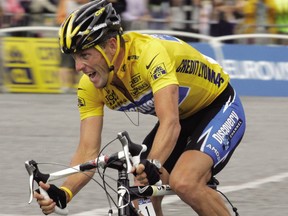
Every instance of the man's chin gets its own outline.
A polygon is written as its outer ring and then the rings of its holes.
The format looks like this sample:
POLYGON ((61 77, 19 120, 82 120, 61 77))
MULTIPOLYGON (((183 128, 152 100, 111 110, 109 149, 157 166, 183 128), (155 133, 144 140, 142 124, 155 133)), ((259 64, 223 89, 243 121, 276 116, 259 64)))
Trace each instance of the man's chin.
POLYGON ((92 82, 95 88, 100 89, 104 88, 105 86, 106 88, 107 82, 105 84, 101 83, 96 83, 92 82))

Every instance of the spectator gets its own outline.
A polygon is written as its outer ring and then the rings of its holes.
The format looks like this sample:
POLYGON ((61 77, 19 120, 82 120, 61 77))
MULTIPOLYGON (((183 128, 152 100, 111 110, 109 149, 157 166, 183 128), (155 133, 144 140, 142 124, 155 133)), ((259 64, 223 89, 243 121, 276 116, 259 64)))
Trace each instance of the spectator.
MULTIPOLYGON (((0 4, 0 28, 2 28, 3 19, 3 15, 2 4, 0 4)), ((3 70, 0 70, 0 93, 2 92, 3 80, 3 70)), ((2 59, 2 54, 0 57, 0 67, 3 68, 2 59)), ((0 47, 2 50, 2 43, 1 39, 2 39, 0 34, 0 47)))
MULTIPOLYGON (((243 23, 244 31, 241 33, 267 33, 265 32, 273 33, 277 33, 277 28, 276 30, 275 25, 276 9, 275 0, 249 0, 251 1, 246 1, 243 7, 244 19, 243 23)), ((248 42, 249 43, 254 43, 255 41, 256 40, 251 38, 248 42)), ((258 38, 257 43, 259 40, 258 38)), ((264 42, 267 43, 267 41, 264 42)))
MULTIPOLYGON (((30 7, 29 9, 32 0, 18 0, 19 2, 19 3, 24 10, 24 15, 22 21, 22 25, 25 26, 29 26, 31 21, 30 12, 30 7)), ((21 36, 30 36, 30 32, 18 32, 21 33, 21 36)))
MULTIPOLYGON (((195 33, 199 33, 199 29, 200 27, 199 23, 200 21, 200 17, 201 1, 199 0, 171 0, 171 26, 172 30, 190 32, 195 33)), ((198 39, 191 39, 190 37, 186 37, 182 36, 184 37, 179 37, 182 39, 188 41, 186 40, 193 41, 198 41, 198 39)))
MULTIPOLYGON (((21 5, 18 0, 5 0, 7 1, 2 1, 3 15, 4 13, 3 19, 3 23, 4 27, 10 27, 21 26, 25 24, 25 11, 23 7, 21 5)), ((14 33, 10 35, 17 36, 21 36, 21 34, 19 33, 14 34, 14 33)))
POLYGON ((36 0, 38 1, 32 0, 30 4, 30 9, 31 13, 39 14, 42 13, 56 13, 57 7, 57 2, 52 0, 36 0))
MULTIPOLYGON (((59 67, 59 73, 60 85, 61 85, 60 89, 61 93, 74 93, 75 91, 74 85, 78 82, 78 74, 75 70, 75 63, 73 58, 69 55, 63 54, 61 51, 61 59, 59 67)), ((89 0, 60 0, 58 6, 56 14, 56 23, 60 26, 65 19, 65 17, 73 11, 79 8, 79 5, 84 4, 89 2, 89 0)))
POLYGON ((2 28, 3 22, 3 13, 2 4, 0 4, 0 28, 2 28))
MULTIPOLYGON (((275 6, 276 16, 275 24, 280 26, 277 29, 277 33, 282 34, 288 34, 288 0, 274 0, 275 6)), ((287 40, 285 40, 286 42, 279 40, 279 43, 283 44, 287 44, 287 40)))
POLYGON ((18 0, 23 9, 24 9, 25 13, 29 14, 30 12, 30 7, 32 0, 18 0))
MULTIPOLYGON (((277 6, 276 4, 277 0, 260 0, 259 2, 258 0, 258 11, 259 9, 260 8, 262 8, 262 14, 260 10, 260 13, 258 12, 258 17, 262 18, 260 19, 261 21, 257 23, 258 25, 263 26, 265 27, 261 29, 264 29, 264 33, 268 32, 269 33, 277 33, 277 30, 274 26, 276 22, 277 17, 277 6), (261 3, 263 7, 259 7, 259 6, 261 3)), ((284 0, 279 0, 282 1, 286 1, 284 0)))
POLYGON ((121 15, 126 9, 127 5, 127 4, 126 0, 108 0, 106 1, 111 2, 113 6, 117 13, 121 15))
MULTIPOLYGON (((243 7, 243 1, 241 0, 231 0, 227 1, 221 0, 212 0, 213 8, 211 16, 210 35, 213 36, 221 36, 230 35, 234 34, 236 24, 238 23, 238 19, 243 17, 242 11, 241 11, 243 7)), ((234 43, 234 40, 226 40, 228 41, 223 41, 226 43, 234 43)))
POLYGON ((59 0, 56 12, 56 23, 59 25, 61 25, 64 20, 65 20, 66 16, 72 12, 73 11, 79 8, 79 5, 84 4, 90 1, 91 0, 59 0))
MULTIPOLYGON (((29 7, 31 16, 31 21, 30 25, 35 26, 39 26, 43 25, 43 14, 49 15, 50 14, 56 15, 55 14, 57 10, 57 5, 55 1, 49 0, 32 0, 29 7)), ((54 25, 54 22, 51 22, 50 25, 54 25)), ((45 18, 50 18, 48 17, 47 17, 45 18)), ((46 25, 48 24, 46 23, 45 23, 46 25)))
POLYGON ((258 0, 249 0, 251 1, 246 1, 246 2, 243 8, 244 19, 243 24, 244 29, 243 33, 256 33, 256 28, 257 12, 256 14, 257 8, 258 0))
POLYGON ((136 0, 138 1, 132 0, 126 0, 127 6, 126 5, 126 9, 122 14, 122 21, 124 30, 137 30, 146 28, 147 24, 145 19, 148 13, 147 3, 146 0, 136 0))
POLYGON ((169 21, 170 13, 170 5, 169 0, 148 0, 148 2, 149 16, 151 20, 148 24, 148 28, 151 29, 156 29, 158 30, 163 29, 167 29, 168 27, 167 22, 169 21))
POLYGON ((170 25, 172 30, 179 31, 184 31, 185 29, 185 23, 182 21, 185 20, 185 15, 183 9, 184 3, 183 5, 183 0, 171 0, 171 23, 170 25))
POLYGON ((205 0, 201 2, 200 8, 201 8, 199 12, 199 28, 198 26, 199 32, 200 34, 209 35, 210 35, 210 14, 211 14, 213 9, 212 6, 211 1, 207 0, 205 0))

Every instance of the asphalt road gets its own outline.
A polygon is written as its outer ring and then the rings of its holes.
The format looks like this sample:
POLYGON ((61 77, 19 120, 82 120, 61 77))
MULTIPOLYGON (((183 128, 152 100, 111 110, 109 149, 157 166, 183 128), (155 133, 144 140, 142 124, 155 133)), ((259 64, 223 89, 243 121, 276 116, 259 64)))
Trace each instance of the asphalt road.
MULTIPOLYGON (((35 94, 0 94, 0 156, 1 160, 0 167, 0 216, 37 215, 43 215, 35 201, 28 205, 28 175, 24 167, 24 161, 32 159, 41 162, 55 162, 68 165, 71 157, 78 143, 79 137, 79 117, 77 107, 77 98, 73 95, 35 94)), ((238 209, 241 216, 288 216, 288 187, 286 182, 288 178, 287 158, 288 148, 288 98, 256 97, 242 97, 247 119, 247 131, 245 137, 227 166, 217 177, 220 182, 219 189, 224 192, 238 209)), ((140 115, 140 125, 135 127, 123 113, 106 110, 105 123, 103 133, 103 145, 115 138, 118 132, 127 130, 134 142, 140 142, 155 122, 155 118, 140 115)), ((108 205, 105 194, 98 185, 91 181, 73 200, 69 205, 70 215, 78 216, 107 215, 108 205)), ((164 200, 165 215, 171 216, 197 215, 174 195, 164 200)), ((63 167, 55 166, 43 166, 41 171, 57 171, 63 167)), ((106 153, 111 153, 121 146, 118 142, 107 148, 106 153)), ((133 121, 137 122, 138 117, 136 113, 129 114, 133 121)), ((111 172, 112 178, 116 174, 111 172)))

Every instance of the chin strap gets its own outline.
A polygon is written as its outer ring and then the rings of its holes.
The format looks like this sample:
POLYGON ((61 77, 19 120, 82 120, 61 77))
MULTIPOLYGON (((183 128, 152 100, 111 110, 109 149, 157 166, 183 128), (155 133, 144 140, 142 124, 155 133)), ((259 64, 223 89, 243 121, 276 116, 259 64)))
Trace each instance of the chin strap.
POLYGON ((113 71, 114 71, 114 64, 116 60, 116 58, 117 58, 120 51, 120 40, 119 35, 116 36, 117 44, 116 52, 111 62, 110 60, 109 60, 106 54, 102 48, 98 45, 95 46, 96 49, 101 53, 105 60, 108 66, 110 72, 113 71))

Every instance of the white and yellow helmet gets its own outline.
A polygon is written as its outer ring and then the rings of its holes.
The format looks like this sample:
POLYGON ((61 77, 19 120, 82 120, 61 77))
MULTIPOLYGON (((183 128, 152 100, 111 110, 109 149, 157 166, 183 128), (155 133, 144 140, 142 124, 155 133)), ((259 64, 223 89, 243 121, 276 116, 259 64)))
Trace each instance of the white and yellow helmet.
POLYGON ((116 32, 120 34, 122 33, 121 22, 121 18, 116 12, 111 3, 109 3, 105 0, 95 0, 86 4, 85 4, 78 9, 72 12, 66 19, 62 24, 59 30, 59 35, 60 47, 62 52, 68 54, 72 53, 92 47, 102 42, 108 32, 116 32))

